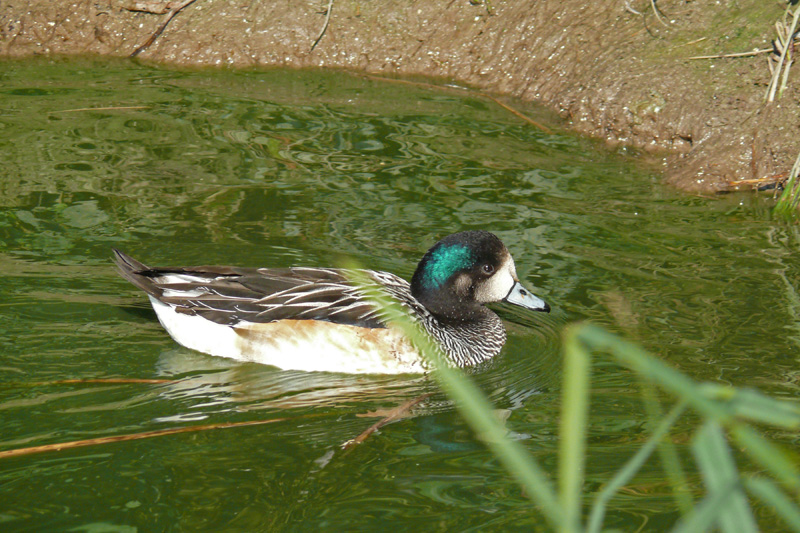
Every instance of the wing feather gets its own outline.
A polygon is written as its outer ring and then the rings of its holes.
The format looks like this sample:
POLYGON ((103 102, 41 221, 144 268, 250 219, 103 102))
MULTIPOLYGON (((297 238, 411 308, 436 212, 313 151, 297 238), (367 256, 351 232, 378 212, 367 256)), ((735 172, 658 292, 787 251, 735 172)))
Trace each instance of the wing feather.
MULTIPOLYGON (((198 315, 216 323, 232 325, 242 322, 266 323, 286 319, 311 319, 376 328, 386 327, 385 315, 366 298, 363 290, 352 285, 348 271, 338 269, 297 267, 285 269, 255 269, 209 266, 174 268, 151 268, 116 250, 117 266, 124 277, 156 299, 175 308, 182 313, 198 315)), ((407 306, 416 308, 419 304, 411 297, 408 282, 387 272, 361 271, 407 306)))

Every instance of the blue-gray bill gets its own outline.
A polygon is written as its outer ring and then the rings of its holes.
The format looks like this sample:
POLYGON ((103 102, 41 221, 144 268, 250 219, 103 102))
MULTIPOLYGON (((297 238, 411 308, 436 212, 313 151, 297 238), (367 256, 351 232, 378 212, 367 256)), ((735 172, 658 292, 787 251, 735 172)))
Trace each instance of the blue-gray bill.
POLYGON ((536 311, 550 312, 550 307, 545 301, 538 297, 522 286, 520 282, 515 282, 508 294, 504 299, 504 301, 528 309, 536 311))

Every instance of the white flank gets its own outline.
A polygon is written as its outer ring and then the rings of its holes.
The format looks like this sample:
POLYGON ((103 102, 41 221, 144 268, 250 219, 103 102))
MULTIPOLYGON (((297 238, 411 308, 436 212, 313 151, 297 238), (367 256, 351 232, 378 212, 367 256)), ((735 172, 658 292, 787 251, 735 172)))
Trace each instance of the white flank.
POLYGON ((161 324, 176 342, 188 348, 212 355, 271 365, 287 370, 318 371, 349 373, 397 374, 424 372, 419 354, 401 334, 391 329, 357 327, 312 320, 285 320, 264 324, 241 322, 234 326, 221 325, 197 316, 179 313, 171 306, 149 297, 161 324))

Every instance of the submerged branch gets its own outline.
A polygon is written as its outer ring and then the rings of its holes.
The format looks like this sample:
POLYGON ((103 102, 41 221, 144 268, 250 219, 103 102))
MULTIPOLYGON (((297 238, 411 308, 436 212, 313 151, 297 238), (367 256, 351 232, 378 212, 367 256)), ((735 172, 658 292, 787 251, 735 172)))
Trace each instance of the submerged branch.
POLYGON ((347 450, 353 448, 354 446, 363 442, 376 431, 393 421, 401 418, 415 406, 426 399, 433 395, 433 393, 427 393, 408 401, 391 410, 388 415, 368 428, 356 437, 347 441, 341 445, 342 449, 347 450))
POLYGON ((220 429, 269 424, 288 420, 288 418, 278 418, 276 419, 214 424, 165 429, 138 433, 81 440, 8 450, 0 452, 0 459, 19 456, 97 445, 156 437, 175 434, 220 429))

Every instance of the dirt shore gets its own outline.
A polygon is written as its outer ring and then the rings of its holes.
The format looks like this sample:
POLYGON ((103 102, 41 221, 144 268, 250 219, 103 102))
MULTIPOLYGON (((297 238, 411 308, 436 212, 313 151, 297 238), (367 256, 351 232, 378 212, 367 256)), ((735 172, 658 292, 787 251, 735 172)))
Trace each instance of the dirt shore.
POLYGON ((315 47, 311 48, 325 26, 328 1, 245 2, 241 0, 150 1, 118 0, 10 0, 0 5, 0 58, 46 54, 90 54, 129 56, 142 46, 171 18, 163 32, 137 56, 143 60, 185 66, 236 66, 336 67, 386 75, 422 75, 446 78, 494 94, 536 101, 560 112, 579 132, 664 154, 666 181, 682 189, 709 193, 753 186, 741 180, 768 178, 789 170, 799 148, 800 94, 793 70, 786 93, 774 104, 764 105, 764 94, 770 77, 768 53, 762 52, 740 58, 688 59, 694 56, 769 50, 786 3, 777 0, 657 1, 658 14, 650 0, 602 0, 595 2, 571 0, 483 0, 438 0, 332 1, 328 26, 315 47))

